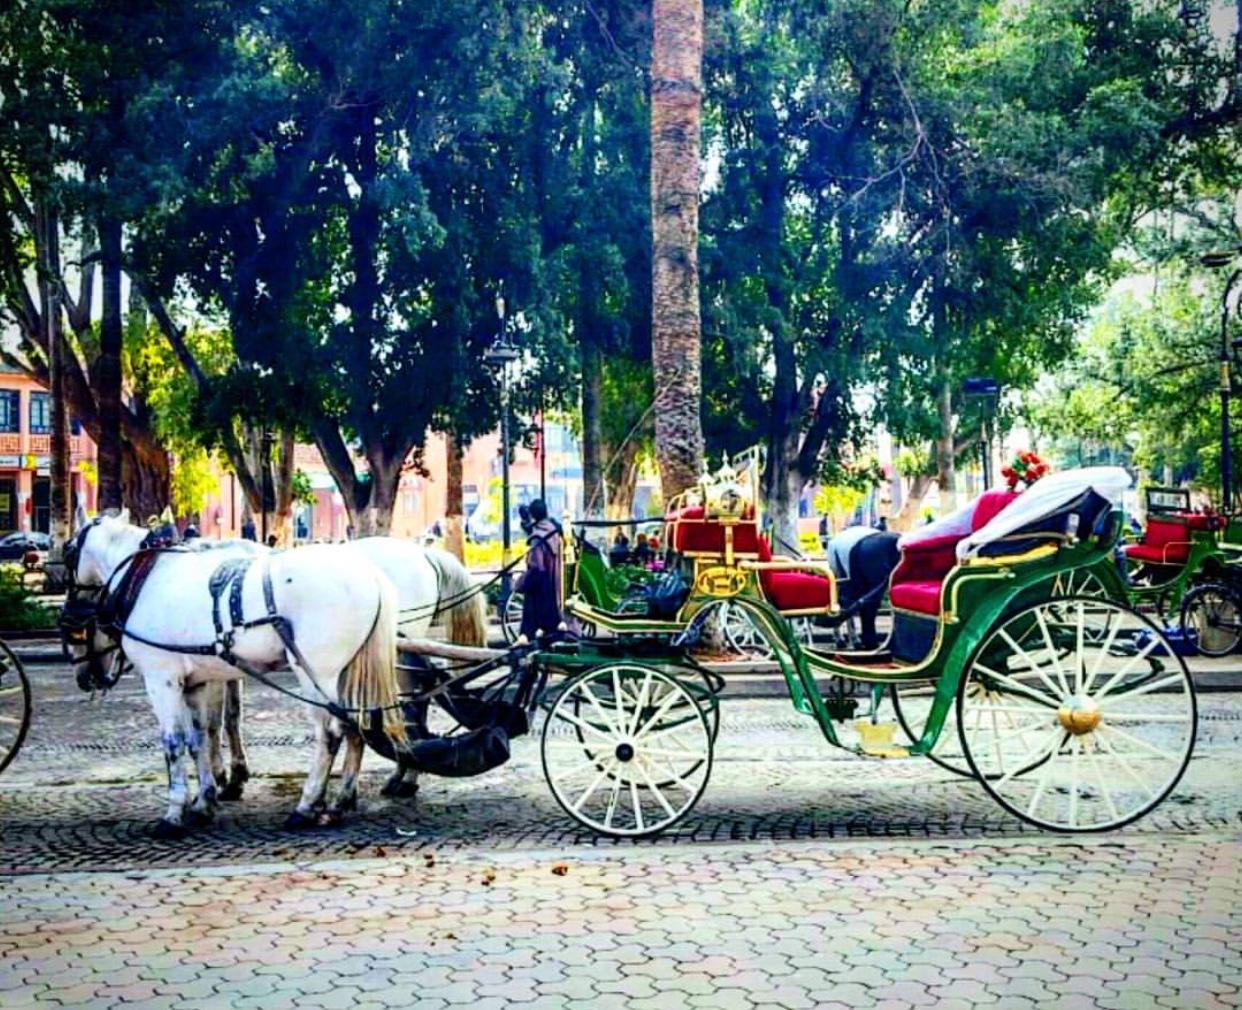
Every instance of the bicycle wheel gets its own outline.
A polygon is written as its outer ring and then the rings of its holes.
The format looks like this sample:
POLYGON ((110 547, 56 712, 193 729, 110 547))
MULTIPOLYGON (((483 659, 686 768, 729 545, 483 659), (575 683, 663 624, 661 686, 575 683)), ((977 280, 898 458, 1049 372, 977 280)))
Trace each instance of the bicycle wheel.
POLYGON ((6 643, 0 642, 0 773, 16 758, 28 732, 32 713, 32 695, 29 680, 20 661, 6 643))
POLYGON ((1195 632, 1199 653, 1210 657, 1223 657, 1233 652, 1242 640, 1242 602, 1230 587, 1215 583, 1207 583, 1194 588, 1184 597, 1180 615, 1180 625, 1183 636, 1195 632))

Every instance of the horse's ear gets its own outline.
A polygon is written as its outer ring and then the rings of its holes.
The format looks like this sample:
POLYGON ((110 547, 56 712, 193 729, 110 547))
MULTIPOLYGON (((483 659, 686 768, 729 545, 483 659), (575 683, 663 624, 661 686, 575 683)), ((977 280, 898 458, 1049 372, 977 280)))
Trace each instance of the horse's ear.
POLYGON ((117 518, 122 523, 128 524, 130 519, 130 511, 127 506, 119 511, 117 518))

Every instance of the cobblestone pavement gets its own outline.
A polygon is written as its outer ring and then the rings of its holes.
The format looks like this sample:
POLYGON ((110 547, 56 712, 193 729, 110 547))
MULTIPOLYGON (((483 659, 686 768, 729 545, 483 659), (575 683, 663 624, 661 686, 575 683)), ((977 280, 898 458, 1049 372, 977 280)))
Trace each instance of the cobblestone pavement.
MULTIPOLYGON (((378 793, 390 765, 372 755, 362 784, 362 808, 344 827, 291 834, 281 826, 300 789, 309 749, 308 724, 296 705, 263 688, 248 692, 246 727, 254 778, 242 803, 224 805, 215 824, 178 843, 155 839, 150 828, 163 809, 165 776, 149 706, 138 682, 130 677, 107 699, 93 701, 78 693, 67 670, 35 667, 36 709, 31 736, 19 757, 0 780, 0 873, 23 873, 78 869, 96 870, 367 857, 379 847, 392 853, 467 848, 509 849, 618 844, 583 832, 556 807, 540 771, 538 739, 516 739, 511 763, 476 779, 424 779, 417 801, 388 801, 378 793)), ((888 762, 862 760, 825 745, 813 723, 793 712, 786 700, 732 700, 726 695, 713 779, 695 812, 655 845, 707 841, 877 837, 964 838, 1037 834, 1004 812, 977 786, 922 759, 888 762)), ((1200 737, 1195 758, 1174 795, 1126 834, 1242 830, 1242 693, 1202 695, 1200 737)))
POLYGON ((576 1010, 699 1008, 945 1010, 981 1006, 997 1009, 1208 1010, 1242 1005, 1242 876, 1237 835, 1164 839, 1142 836, 1087 841, 795 843, 502 853, 461 853, 299 865, 0 878, 0 1005, 12 1009, 33 1006, 180 1008, 385 1007, 576 1010))
POLYGON ((141 685, 130 679, 102 703, 79 696, 64 668, 35 667, 36 716, 29 744, 0 781, 0 1009, 34 1006, 196 1008, 385 1007, 661 1008, 996 1008, 1094 1010, 1239 1007, 1242 1000, 1242 694, 1204 694, 1199 753, 1173 797, 1143 822, 1114 835, 1071 839, 1034 833, 1006 816, 979 788, 924 761, 866 762, 833 750, 785 701, 726 699, 713 780, 695 815, 668 837, 642 844, 606 842, 578 831, 553 804, 539 769, 537 739, 518 740, 512 763, 476 780, 426 780, 416 803, 378 798, 384 763, 372 757, 361 812, 340 830, 290 834, 280 826, 300 787, 309 737, 302 713, 269 690, 249 692, 247 723, 254 779, 242 804, 227 806, 216 824, 179 843, 157 842, 149 828, 162 807, 163 768, 141 685))

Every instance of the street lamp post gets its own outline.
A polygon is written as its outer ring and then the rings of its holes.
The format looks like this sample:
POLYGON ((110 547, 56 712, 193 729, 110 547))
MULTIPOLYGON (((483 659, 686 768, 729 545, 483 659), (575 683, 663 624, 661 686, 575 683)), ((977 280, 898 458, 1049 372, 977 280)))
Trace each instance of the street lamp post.
POLYGON ((497 340, 483 355, 485 362, 499 369, 501 388, 501 419, 502 491, 502 569, 501 587, 502 607, 511 593, 511 578, 508 568, 511 546, 510 493, 509 458, 510 452, 509 411, 509 364, 518 358, 518 351, 507 342, 505 328, 505 302, 502 295, 498 295, 494 301, 499 322, 499 335, 497 340))
MULTIPOLYGON (((1230 512, 1233 500, 1233 481, 1231 447, 1230 401, 1231 393, 1230 350, 1228 334, 1229 300, 1234 286, 1242 275, 1242 267, 1234 267, 1223 290, 1221 301, 1220 347, 1219 351, 1221 419, 1221 476, 1222 512, 1230 512)), ((1224 269, 1234 263, 1242 252, 1242 245, 1232 250, 1207 252, 1200 257, 1200 263, 1211 269, 1224 269)))

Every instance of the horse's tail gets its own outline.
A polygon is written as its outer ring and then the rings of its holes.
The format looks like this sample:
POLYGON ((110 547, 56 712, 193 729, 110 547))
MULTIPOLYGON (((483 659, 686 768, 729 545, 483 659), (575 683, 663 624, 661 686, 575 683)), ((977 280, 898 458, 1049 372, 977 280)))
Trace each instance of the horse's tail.
POLYGON ((427 552, 437 573, 438 599, 450 601, 443 611, 447 623, 450 641, 456 644, 472 646, 486 646, 486 595, 477 587, 469 570, 451 553, 435 548, 428 548, 427 552))
POLYGON ((342 701, 345 707, 360 712, 365 724, 373 710, 380 709, 381 729, 399 749, 406 745, 406 731, 404 717, 399 705, 400 689, 397 677, 397 622, 398 606, 395 591, 387 577, 376 571, 379 603, 374 623, 367 637, 345 669, 343 678, 342 701))

